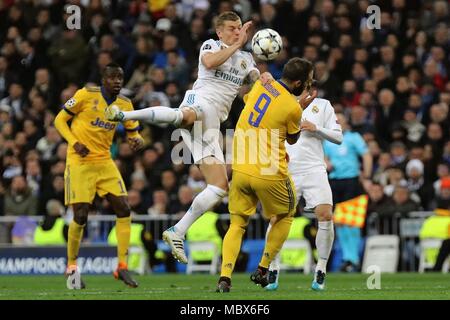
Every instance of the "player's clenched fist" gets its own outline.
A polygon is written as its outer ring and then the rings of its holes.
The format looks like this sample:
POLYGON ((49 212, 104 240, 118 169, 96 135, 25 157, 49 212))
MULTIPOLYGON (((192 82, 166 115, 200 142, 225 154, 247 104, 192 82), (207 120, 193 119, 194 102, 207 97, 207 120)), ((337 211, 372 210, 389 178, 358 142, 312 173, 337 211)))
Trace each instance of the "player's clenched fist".
POLYGON ((313 90, 311 94, 308 90, 304 90, 302 94, 299 96, 298 101, 303 110, 307 108, 312 101, 317 97, 317 90, 313 90))
POLYGON ((307 120, 305 120, 301 122, 300 129, 303 131, 308 131, 313 132, 317 131, 317 128, 315 124, 307 120))
POLYGON ((260 80, 263 85, 267 84, 268 83, 269 83, 274 80, 273 76, 268 72, 265 72, 260 75, 260 80))
POLYGON ((85 145, 79 142, 76 142, 73 147, 74 148, 76 153, 82 157, 84 157, 88 155, 90 151, 85 145))
POLYGON ((134 138, 128 138, 128 142, 130 146, 130 147, 133 151, 137 151, 141 149, 143 147, 144 143, 143 139, 141 137, 138 137, 134 138))

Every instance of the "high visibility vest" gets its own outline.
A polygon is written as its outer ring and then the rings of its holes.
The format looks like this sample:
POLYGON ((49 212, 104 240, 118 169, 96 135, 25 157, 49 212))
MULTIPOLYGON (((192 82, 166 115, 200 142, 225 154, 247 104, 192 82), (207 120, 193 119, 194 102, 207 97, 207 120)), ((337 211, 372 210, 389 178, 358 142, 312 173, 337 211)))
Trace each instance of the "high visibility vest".
POLYGON ((362 228, 364 226, 368 203, 368 195, 361 195, 355 198, 339 203, 337 203, 335 208, 334 215, 334 223, 339 224, 362 228))
MULTIPOLYGON (((423 224, 419 234, 419 239, 433 238, 442 239, 444 240, 450 238, 450 216, 431 216, 426 219, 423 224)), ((439 248, 430 248, 425 250, 425 258, 430 264, 435 264, 439 250, 439 248)))
POLYGON ((443 209, 437 208, 433 211, 437 214, 435 215, 446 216, 450 216, 450 210, 448 209, 443 209))
MULTIPOLYGON (((219 214, 209 211, 206 212, 198 219, 195 222, 189 229, 186 236, 189 242, 202 241, 210 241, 216 244, 217 252, 221 252, 222 243, 222 239, 216 227, 217 220, 219 219, 219 214)), ((211 261, 214 255, 214 251, 210 250, 198 251, 197 250, 190 253, 194 261, 211 261)))
POLYGON ((63 230, 65 223, 64 218, 57 218, 53 226, 50 230, 42 230, 42 226, 38 226, 35 230, 34 237, 34 243, 37 245, 64 245, 66 242, 63 234, 63 230))
MULTIPOLYGON (((280 260, 281 264, 286 265, 292 267, 297 267, 299 268, 303 266, 307 257, 307 251, 304 249, 281 249, 280 254, 280 260)), ((304 234, 304 230, 306 226, 310 223, 310 220, 304 217, 298 217, 294 218, 288 235, 287 239, 305 239, 304 234)))
MULTIPOLYGON (((134 246, 144 248, 141 237, 142 232, 144 229, 144 225, 141 224, 131 223, 130 238, 130 246, 134 246)), ((140 265, 142 256, 140 254, 130 253, 128 255, 128 269, 136 271, 139 270, 140 265)), ((108 244, 111 245, 116 246, 117 244, 116 225, 111 230, 108 236, 108 244)))

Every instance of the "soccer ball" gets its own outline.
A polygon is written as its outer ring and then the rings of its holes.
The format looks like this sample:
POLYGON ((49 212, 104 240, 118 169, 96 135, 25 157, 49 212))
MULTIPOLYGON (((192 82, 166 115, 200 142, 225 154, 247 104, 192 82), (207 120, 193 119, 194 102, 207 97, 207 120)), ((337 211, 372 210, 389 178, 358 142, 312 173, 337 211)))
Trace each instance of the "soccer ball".
POLYGON ((258 31, 252 38, 252 49, 255 55, 260 59, 266 61, 272 60, 276 58, 282 49, 282 40, 278 32, 272 29, 267 28, 258 31))

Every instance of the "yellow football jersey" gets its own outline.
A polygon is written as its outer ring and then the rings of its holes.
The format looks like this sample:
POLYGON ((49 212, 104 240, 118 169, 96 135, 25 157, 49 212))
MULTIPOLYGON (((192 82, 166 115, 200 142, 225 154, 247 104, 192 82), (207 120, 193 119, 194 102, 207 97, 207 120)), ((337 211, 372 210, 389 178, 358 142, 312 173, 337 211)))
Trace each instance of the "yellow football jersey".
MULTIPOLYGON (((64 110, 68 113, 73 116, 70 128, 73 134, 79 142, 87 146, 90 151, 86 157, 82 158, 77 154, 73 148, 68 148, 67 157, 67 162, 87 162, 109 160, 111 159, 110 149, 118 122, 107 121, 104 112, 107 105, 114 104, 118 106, 121 110, 128 111, 134 110, 131 101, 127 98, 120 95, 113 101, 107 101, 102 92, 100 87, 84 87, 76 92, 75 95, 64 104, 64 110)), ((139 129, 139 125, 138 121, 131 120, 122 123, 127 131, 135 131, 139 129)))
POLYGON ((258 80, 246 97, 246 103, 237 124, 233 140, 233 160, 232 169, 256 177, 273 180, 285 179, 288 174, 286 156, 285 142, 287 135, 297 134, 300 130, 299 126, 302 112, 301 108, 295 97, 289 92, 285 84, 275 81, 263 86, 258 80))

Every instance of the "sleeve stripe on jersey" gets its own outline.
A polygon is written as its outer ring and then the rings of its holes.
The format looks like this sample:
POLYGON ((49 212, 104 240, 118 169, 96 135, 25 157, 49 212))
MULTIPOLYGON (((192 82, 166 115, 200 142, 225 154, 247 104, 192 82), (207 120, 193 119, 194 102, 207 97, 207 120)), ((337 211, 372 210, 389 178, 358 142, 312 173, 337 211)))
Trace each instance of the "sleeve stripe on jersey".
POLYGON ((67 109, 68 108, 63 107, 63 108, 66 112, 72 116, 75 116, 75 113, 72 112, 67 109))

